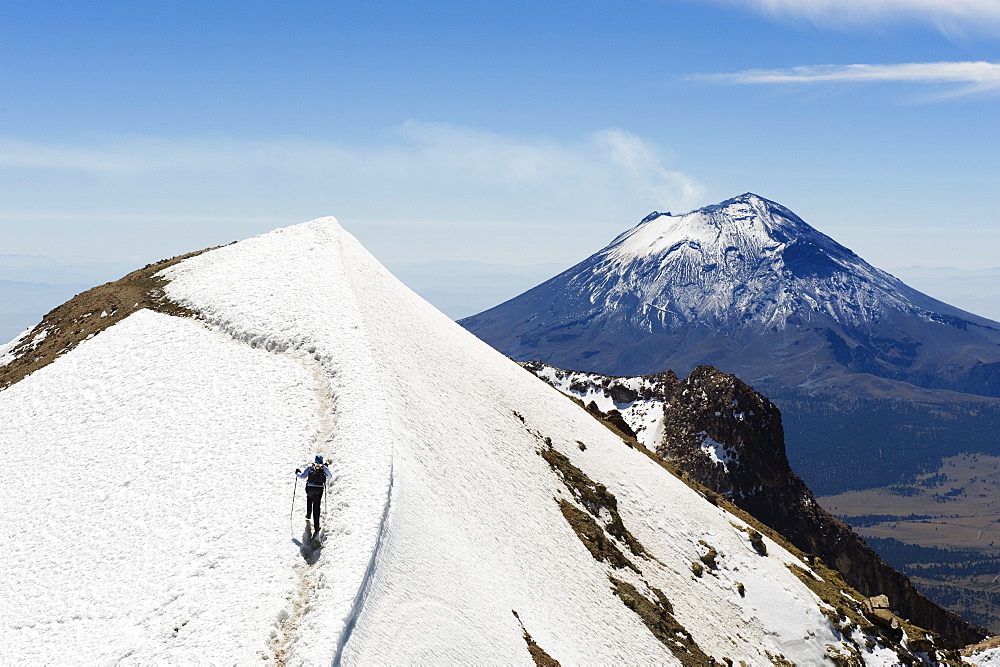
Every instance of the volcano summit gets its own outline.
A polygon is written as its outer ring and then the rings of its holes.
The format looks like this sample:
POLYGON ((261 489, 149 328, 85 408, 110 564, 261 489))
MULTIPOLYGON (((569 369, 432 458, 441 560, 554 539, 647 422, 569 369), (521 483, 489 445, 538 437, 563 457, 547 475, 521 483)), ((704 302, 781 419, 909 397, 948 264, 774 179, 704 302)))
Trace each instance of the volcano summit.
POLYGON ((683 215, 653 213, 591 257, 546 282, 505 303, 461 321, 462 325, 506 354, 518 360, 541 359, 556 366, 617 375, 642 375, 670 368, 683 375, 701 363, 713 365, 771 393, 787 393, 788 389, 810 391, 841 386, 845 376, 855 375, 851 385, 880 393, 888 386, 877 378, 923 387, 1000 397, 1000 324, 955 308, 916 291, 815 229, 782 205, 748 193, 683 215))

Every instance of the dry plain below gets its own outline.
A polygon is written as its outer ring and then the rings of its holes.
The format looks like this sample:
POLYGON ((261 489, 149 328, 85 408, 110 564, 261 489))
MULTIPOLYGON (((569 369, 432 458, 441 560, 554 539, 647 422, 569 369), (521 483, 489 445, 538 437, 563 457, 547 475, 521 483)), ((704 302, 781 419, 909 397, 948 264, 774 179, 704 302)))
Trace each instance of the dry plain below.
POLYGON ((917 476, 912 482, 818 498, 824 508, 848 523, 876 549, 884 559, 908 575, 916 586, 931 598, 1000 634, 1000 457, 973 453, 967 453, 943 459, 939 468, 917 476))

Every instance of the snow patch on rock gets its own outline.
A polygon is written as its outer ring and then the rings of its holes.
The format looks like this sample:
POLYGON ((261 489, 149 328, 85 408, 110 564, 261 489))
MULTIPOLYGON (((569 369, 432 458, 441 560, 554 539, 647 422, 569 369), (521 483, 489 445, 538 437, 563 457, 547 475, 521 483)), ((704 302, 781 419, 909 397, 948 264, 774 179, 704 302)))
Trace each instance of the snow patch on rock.
POLYGON ((702 432, 697 435, 702 436, 701 450, 711 459, 713 463, 721 464, 726 471, 729 472, 729 463, 734 461, 734 459, 725 445, 714 440, 706 432, 702 432))

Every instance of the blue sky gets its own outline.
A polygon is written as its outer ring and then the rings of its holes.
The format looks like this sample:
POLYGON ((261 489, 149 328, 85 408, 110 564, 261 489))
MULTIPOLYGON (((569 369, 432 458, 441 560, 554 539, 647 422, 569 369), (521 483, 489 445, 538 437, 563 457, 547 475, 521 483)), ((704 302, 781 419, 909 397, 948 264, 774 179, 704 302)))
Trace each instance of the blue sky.
POLYGON ((572 263, 590 254, 652 210, 684 211, 751 191, 782 204, 882 268, 919 265, 981 268, 1000 265, 996 197, 1000 175, 1000 7, 994 0, 677 0, 455 2, 79 2, 9 0, 0 14, 0 253, 144 262, 333 214, 385 263, 472 261, 499 264, 572 263))

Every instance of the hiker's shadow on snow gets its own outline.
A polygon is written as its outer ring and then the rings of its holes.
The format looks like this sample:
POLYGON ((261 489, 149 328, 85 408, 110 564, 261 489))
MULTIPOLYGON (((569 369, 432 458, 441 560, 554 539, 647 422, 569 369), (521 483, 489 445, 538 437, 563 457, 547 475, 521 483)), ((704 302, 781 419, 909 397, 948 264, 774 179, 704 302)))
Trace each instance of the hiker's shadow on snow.
POLYGON ((313 540, 310 526, 307 523, 301 538, 293 538, 292 540, 295 545, 299 547, 300 554, 308 565, 313 565, 319 558, 322 547, 322 543, 320 539, 313 540))

